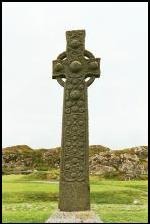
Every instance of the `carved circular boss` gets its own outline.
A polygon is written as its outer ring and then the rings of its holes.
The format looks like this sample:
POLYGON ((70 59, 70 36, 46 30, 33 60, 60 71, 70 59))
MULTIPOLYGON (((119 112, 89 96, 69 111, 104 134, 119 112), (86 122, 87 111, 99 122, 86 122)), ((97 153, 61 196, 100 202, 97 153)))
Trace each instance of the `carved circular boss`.
MULTIPOLYGON (((69 67, 71 71, 71 72, 78 73, 82 68, 82 63, 76 60, 70 63, 69 67)), ((98 68, 98 63, 95 61, 89 63, 89 67, 91 71, 91 72, 98 68)), ((90 59, 94 59, 95 58, 93 54, 90 52, 86 50, 84 52, 84 56, 90 59)), ((55 71, 59 72, 63 69, 63 65, 62 64, 58 62, 55 66, 55 71)), ((86 80, 86 85, 89 86, 94 82, 95 78, 93 75, 92 78, 91 76, 87 82, 86 80)), ((58 59, 63 60, 67 57, 66 52, 64 52, 60 54, 57 58, 58 59)), ((64 87, 65 81, 61 78, 57 78, 58 83, 62 86, 64 87)), ((72 44, 73 49, 78 47, 78 44, 75 40, 72 44)))

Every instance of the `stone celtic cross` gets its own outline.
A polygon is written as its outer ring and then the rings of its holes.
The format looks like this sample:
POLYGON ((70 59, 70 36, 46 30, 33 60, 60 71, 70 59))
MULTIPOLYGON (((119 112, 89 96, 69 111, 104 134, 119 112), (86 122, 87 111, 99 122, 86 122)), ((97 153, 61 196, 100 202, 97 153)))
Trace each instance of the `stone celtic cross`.
POLYGON ((89 175, 89 151, 88 128, 88 111, 87 92, 87 88, 91 85, 95 78, 100 77, 100 58, 95 58, 93 54, 85 49, 85 30, 74 30, 72 31, 67 31, 66 34, 67 44, 66 51, 60 54, 57 58, 58 59, 53 61, 53 74, 52 78, 57 80, 60 85, 64 87, 64 100, 63 109, 62 132, 62 137, 60 171, 59 198, 59 207, 60 211, 79 211, 90 210, 90 198, 89 175), (89 78, 87 82, 85 79, 89 78))

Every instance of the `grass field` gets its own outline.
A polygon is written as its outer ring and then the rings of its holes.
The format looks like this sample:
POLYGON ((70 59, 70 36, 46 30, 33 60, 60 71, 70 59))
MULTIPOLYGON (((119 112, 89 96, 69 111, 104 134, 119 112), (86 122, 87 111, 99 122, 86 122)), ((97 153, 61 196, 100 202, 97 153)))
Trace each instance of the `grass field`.
MULTIPOLYGON (((43 181, 39 182, 35 182, 35 180, 28 180, 27 176, 21 175, 9 175, 7 176, 3 176, 3 223, 44 223, 47 218, 57 209, 58 199, 58 182, 52 182, 52 183, 43 181)), ((147 198, 147 181, 119 181, 103 180, 101 181, 96 178, 91 178, 91 204, 92 208, 100 217, 104 223, 148 223, 147 198)))

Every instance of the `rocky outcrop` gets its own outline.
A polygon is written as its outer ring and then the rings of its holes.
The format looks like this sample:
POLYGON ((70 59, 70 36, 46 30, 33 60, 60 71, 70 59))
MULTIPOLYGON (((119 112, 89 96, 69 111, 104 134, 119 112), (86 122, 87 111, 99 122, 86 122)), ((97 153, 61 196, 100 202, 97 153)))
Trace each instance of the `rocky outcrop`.
POLYGON ((110 150, 106 152, 101 152, 91 157, 90 158, 90 173, 93 174, 102 176, 106 178, 118 178, 122 180, 126 179, 130 179, 147 178, 148 168, 148 160, 148 150, 146 146, 142 146, 138 147, 135 147, 127 149, 121 150, 110 150))
MULTIPOLYGON (((119 150, 112 150, 106 147, 99 145, 90 146, 89 153, 89 163, 90 167, 89 167, 91 175, 97 175, 103 178, 114 178, 122 180, 131 179, 143 179, 147 178, 148 166, 147 168, 148 156, 148 150, 147 146, 143 146, 135 147, 127 149, 119 150)), ((34 170, 46 171, 52 169, 58 169, 60 162, 60 147, 52 149, 38 149, 34 150, 26 145, 19 145, 17 146, 3 148, 2 153, 2 160, 3 174, 20 173, 30 173, 34 170)))
POLYGON ((19 145, 11 147, 3 148, 2 153, 2 162, 3 174, 18 173, 29 173, 33 171, 34 170, 47 170, 51 168, 57 168, 59 167, 60 157, 60 149, 59 147, 54 149, 39 149, 35 150, 25 145, 19 145))

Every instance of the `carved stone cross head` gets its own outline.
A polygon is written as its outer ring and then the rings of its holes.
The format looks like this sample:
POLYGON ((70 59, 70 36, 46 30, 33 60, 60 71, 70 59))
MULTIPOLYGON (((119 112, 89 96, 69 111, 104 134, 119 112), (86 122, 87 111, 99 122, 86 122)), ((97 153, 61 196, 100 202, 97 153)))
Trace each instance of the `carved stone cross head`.
POLYGON ((85 49, 85 30, 74 30, 72 31, 67 31, 66 34, 67 44, 66 51, 60 54, 57 58, 58 59, 53 61, 53 74, 52 78, 57 80, 58 81, 60 85, 65 86, 65 82, 63 79, 75 78, 79 78, 84 80, 89 77, 89 81, 85 81, 87 87, 92 84, 95 78, 101 77, 100 76, 100 58, 95 58, 93 54, 85 49))

